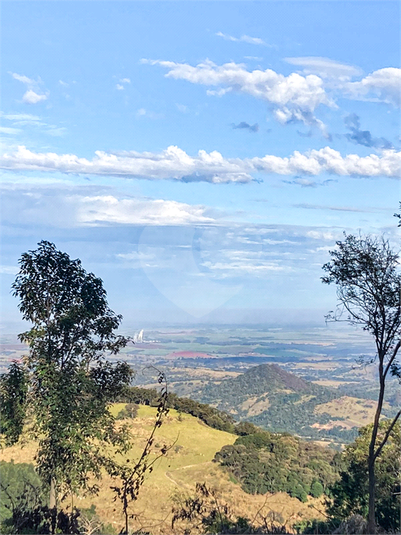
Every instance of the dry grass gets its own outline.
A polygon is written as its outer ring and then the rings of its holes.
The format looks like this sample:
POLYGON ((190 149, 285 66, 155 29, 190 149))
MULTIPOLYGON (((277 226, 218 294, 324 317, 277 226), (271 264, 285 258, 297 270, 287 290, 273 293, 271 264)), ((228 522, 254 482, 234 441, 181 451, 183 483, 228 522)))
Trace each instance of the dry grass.
MULTIPOLYGON (((263 515, 273 514, 281 517, 290 527, 294 522, 304 519, 320 517, 314 508, 307 507, 311 504, 322 510, 321 501, 310 498, 308 504, 303 504, 298 500, 282 493, 273 495, 250 495, 245 493, 238 484, 233 483, 219 465, 212 462, 214 456, 224 445, 234 443, 237 436, 210 428, 194 417, 171 410, 164 423, 156 434, 156 445, 174 445, 167 455, 155 462, 154 471, 147 477, 137 500, 132 507, 132 513, 137 516, 130 521, 132 529, 142 529, 150 531, 155 535, 172 534, 171 524, 173 500, 180 496, 194 494, 196 482, 201 482, 218 489, 222 500, 228 503, 234 514, 256 520, 263 515)), ((89 507, 92 503, 96 505, 96 510, 103 521, 114 526, 118 532, 124 524, 120 504, 113 501, 114 495, 110 487, 117 483, 106 474, 101 481, 98 495, 83 498, 73 497, 74 505, 81 507, 89 507)), ((155 408, 140 405, 137 418, 128 421, 133 435, 132 449, 125 458, 134 461, 139 457, 153 424, 155 416, 155 408)), ((16 462, 33 462, 37 445, 31 442, 24 445, 18 445, 2 450, 2 459, 8 461, 12 459, 16 462)), ((125 404, 117 404, 112 407, 113 414, 117 414, 125 404)), ((64 505, 71 505, 71 497, 64 505)))
MULTIPOLYGON (((325 413, 333 417, 339 417, 345 419, 330 422, 330 423, 323 427, 329 429, 335 426, 340 426, 349 429, 356 427, 361 427, 367 425, 373 421, 377 403, 372 400, 364 400, 348 396, 344 396, 327 403, 316 406, 314 413, 321 414, 325 413)), ((318 427, 317 423, 312 427, 318 427)))

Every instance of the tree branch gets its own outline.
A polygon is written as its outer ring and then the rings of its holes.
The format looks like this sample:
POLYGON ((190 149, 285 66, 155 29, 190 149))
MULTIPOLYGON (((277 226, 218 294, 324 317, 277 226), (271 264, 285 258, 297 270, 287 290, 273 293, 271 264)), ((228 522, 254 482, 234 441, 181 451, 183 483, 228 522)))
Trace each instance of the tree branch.
POLYGON ((374 454, 374 460, 379 456, 383 448, 387 441, 389 436, 401 414, 401 409, 396 415, 393 420, 385 435, 378 448, 374 454))

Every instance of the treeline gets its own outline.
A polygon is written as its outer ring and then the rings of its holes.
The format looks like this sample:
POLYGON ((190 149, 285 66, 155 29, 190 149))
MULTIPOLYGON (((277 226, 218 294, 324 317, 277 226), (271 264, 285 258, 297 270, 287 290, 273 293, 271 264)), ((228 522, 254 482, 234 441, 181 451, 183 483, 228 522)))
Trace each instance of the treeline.
MULTIPOLYGON (((174 409, 179 412, 189 414, 199 419, 209 426, 215 429, 228 432, 235 433, 239 424, 235 424, 235 420, 227 413, 219 410, 206 404, 200 403, 188 398, 180 397, 173 393, 169 393, 167 404, 168 408, 174 409)), ((128 387, 119 400, 121 402, 139 404, 153 406, 157 406, 160 398, 160 394, 157 389, 134 387, 128 387)), ((238 428, 241 430, 242 426, 238 428)))
POLYGON ((241 486, 245 492, 253 494, 284 492, 304 502, 308 500, 308 495, 319 497, 328 490, 338 478, 340 454, 335 454, 332 450, 302 440, 288 434, 275 434, 258 429, 257 432, 244 436, 239 437, 233 445, 225 445, 215 456, 214 461, 220 463, 241 486))

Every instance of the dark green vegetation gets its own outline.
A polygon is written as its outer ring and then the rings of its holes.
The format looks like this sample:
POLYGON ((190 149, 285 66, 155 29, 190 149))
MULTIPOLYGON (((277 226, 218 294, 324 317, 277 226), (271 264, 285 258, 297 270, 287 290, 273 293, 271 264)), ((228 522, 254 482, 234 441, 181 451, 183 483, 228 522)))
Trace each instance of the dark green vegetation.
MULTIPOLYGON (((329 503, 328 512, 331 517, 343 520, 353 514, 359 514, 366 518, 368 513, 369 484, 367 470, 369 446, 372 434, 373 424, 361 429, 356 441, 347 446, 341 457, 340 472, 340 478, 331 489, 332 499, 329 503)), ((376 517, 378 525, 385 530, 394 533, 400 530, 400 483, 401 459, 400 454, 401 434, 399 425, 395 425, 375 465, 376 489, 376 517)), ((391 424, 391 419, 379 424, 378 439, 383 439, 391 424)))
POLYGON ((339 454, 335 454, 332 450, 299 439, 288 434, 274 434, 261 430, 257 432, 246 436, 239 437, 233 445, 224 446, 221 451, 216 454, 215 459, 232 474, 246 492, 253 494, 284 492, 305 502, 309 494, 317 498, 337 480, 338 470, 339 454))
POLYGON ((203 402, 215 405, 221 410, 228 411, 238 419, 246 419, 255 424, 275 432, 287 432, 314 439, 329 437, 342 441, 349 441, 355 438, 357 431, 341 429, 341 418, 337 418, 324 414, 315 414, 314 409, 319 405, 340 397, 339 393, 335 390, 320 386, 304 380, 291 373, 287 372, 275 364, 263 364, 250 369, 237 377, 223 381, 219 385, 209 384, 201 392, 200 397, 203 402), (326 424, 331 420, 338 419, 338 425, 330 429, 316 429, 313 424, 326 424))
POLYGON ((1 397, 5 410, 2 415, 2 432, 8 445, 18 439, 24 423, 28 425, 30 434, 38 440, 36 459, 38 473, 44 484, 50 487, 50 508, 54 508, 61 493, 96 491, 96 485, 90 484, 91 477, 99 478, 103 468, 109 468, 113 461, 110 450, 124 450, 128 444, 125 430, 116 428, 108 407, 130 382, 132 375, 130 367, 124 362, 111 363, 105 359, 105 352, 115 356, 129 340, 115 334, 121 320, 108 306, 102 281, 82 268, 80 260, 71 260, 68 255, 57 250, 53 244, 42 240, 37 250, 24 253, 20 260, 20 270, 13 285, 14 295, 20 299, 19 306, 23 319, 31 323, 33 327, 20 335, 20 340, 29 344, 29 353, 20 364, 11 365, 9 372, 1 377, 1 397))

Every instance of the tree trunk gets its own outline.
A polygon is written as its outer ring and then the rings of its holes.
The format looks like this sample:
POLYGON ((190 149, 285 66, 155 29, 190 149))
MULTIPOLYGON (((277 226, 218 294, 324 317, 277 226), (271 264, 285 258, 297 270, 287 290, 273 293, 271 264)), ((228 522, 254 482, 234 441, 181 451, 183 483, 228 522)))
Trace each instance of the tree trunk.
POLYGON ((379 352, 379 357, 380 361, 379 366, 379 374, 380 388, 374 421, 372 431, 372 437, 369 445, 368 468, 368 474, 369 478, 368 483, 369 488, 368 531, 369 534, 376 534, 375 509, 375 477, 376 445, 376 441, 378 432, 381 413, 383 404, 385 388, 385 378, 383 374, 383 359, 379 352))
POLYGON ((369 478, 368 484, 369 488, 369 502, 368 523, 368 534, 376 534, 375 509, 375 469, 374 460, 369 460, 369 468, 368 472, 369 478))
POLYGON ((49 508, 52 509, 56 507, 57 503, 56 490, 56 485, 55 480, 52 476, 51 480, 50 485, 49 508))

